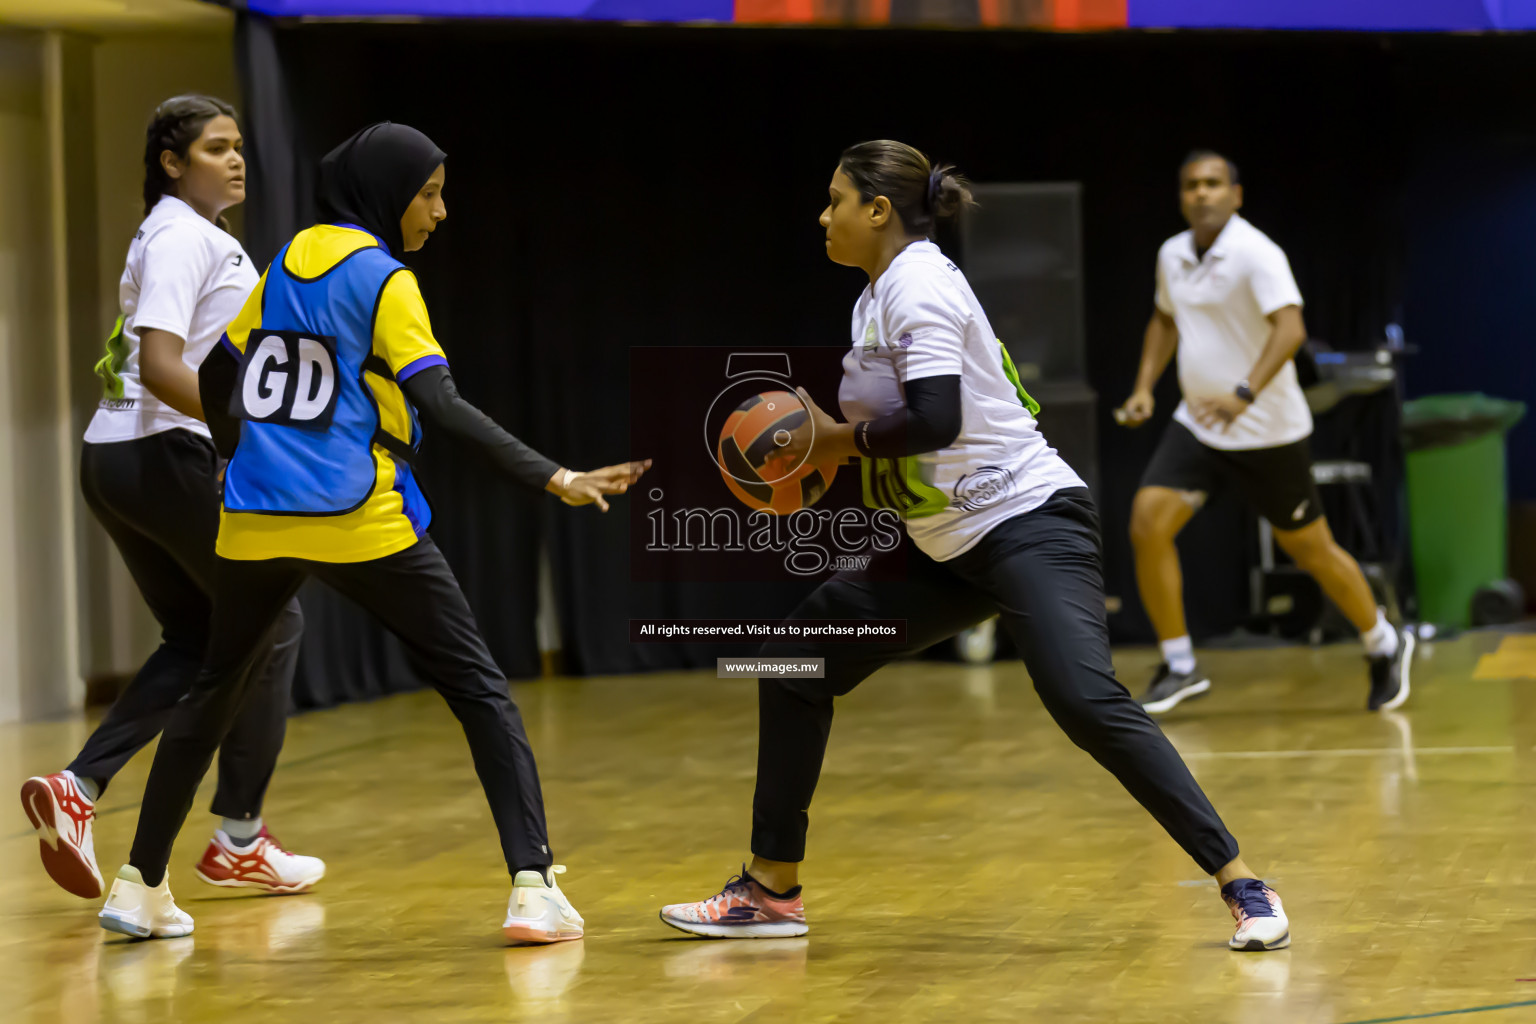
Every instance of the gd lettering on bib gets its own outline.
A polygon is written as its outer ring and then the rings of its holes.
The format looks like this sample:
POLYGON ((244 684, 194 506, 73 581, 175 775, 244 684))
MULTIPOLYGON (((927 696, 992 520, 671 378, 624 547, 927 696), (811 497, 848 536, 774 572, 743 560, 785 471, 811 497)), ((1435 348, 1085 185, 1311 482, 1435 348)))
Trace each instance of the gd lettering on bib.
POLYGON ((318 430, 329 429, 335 410, 338 393, 338 374, 335 337, 310 336, 300 332, 257 328, 249 339, 242 357, 229 411, 231 416, 251 421, 318 430))

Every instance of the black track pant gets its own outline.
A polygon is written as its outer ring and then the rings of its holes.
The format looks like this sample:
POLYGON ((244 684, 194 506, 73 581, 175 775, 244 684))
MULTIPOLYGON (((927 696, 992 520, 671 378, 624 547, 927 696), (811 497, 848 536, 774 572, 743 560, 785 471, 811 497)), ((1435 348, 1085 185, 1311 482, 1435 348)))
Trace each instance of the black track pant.
MULTIPOLYGON (((110 709, 69 767, 76 775, 96 780, 103 789, 130 758, 162 731, 174 707, 191 689, 207 648, 219 510, 218 459, 212 442, 187 430, 175 429, 128 441, 83 445, 80 480, 86 503, 113 541, 162 630, 162 641, 110 709)), ((212 804, 213 814, 245 820, 258 816, 285 736, 286 717, 304 622, 297 601, 290 600, 278 611, 259 645, 256 672, 262 678, 261 697, 242 709, 220 750, 218 788, 212 804)))
POLYGON ((538 774, 519 712, 510 697, 506 680, 493 661, 453 573, 430 537, 407 549, 369 562, 332 563, 290 559, 251 561, 215 559, 213 631, 207 656, 187 699, 176 710, 161 739, 147 785, 130 861, 154 885, 163 874, 173 843, 215 751, 244 705, 263 698, 263 681, 250 672, 264 634, 304 580, 312 575, 364 607, 405 643, 417 667, 445 699, 462 726, 500 835, 509 870, 543 867, 551 864, 538 774))
POLYGON ((1015 641, 1043 704, 1070 739, 1108 769, 1206 872, 1213 873, 1238 855, 1238 846, 1166 737, 1115 677, 1106 625, 1097 516, 1086 488, 1060 492, 1041 507, 1000 524, 967 552, 941 564, 909 547, 906 581, 869 583, 835 576, 819 587, 789 617, 796 619, 906 619, 907 642, 899 645, 790 643, 765 645, 762 657, 824 657, 825 679, 760 679, 760 726, 752 853, 770 860, 798 862, 804 858, 809 806, 819 777, 833 715, 833 702, 888 662, 930 646, 997 613, 1015 641))

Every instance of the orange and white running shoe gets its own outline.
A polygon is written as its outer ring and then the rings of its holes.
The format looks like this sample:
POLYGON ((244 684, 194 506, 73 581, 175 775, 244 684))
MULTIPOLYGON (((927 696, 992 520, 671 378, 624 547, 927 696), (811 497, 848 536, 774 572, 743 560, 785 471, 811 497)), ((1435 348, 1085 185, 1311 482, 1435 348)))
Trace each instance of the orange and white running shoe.
POLYGON ((659 915, 663 922, 684 932, 711 938, 777 938, 801 936, 808 931, 800 889, 797 885, 783 898, 773 896, 743 869, 740 874, 729 879, 721 893, 699 902, 664 906, 659 915))
POLYGON ((289 894, 305 891, 320 881, 325 873, 325 863, 317 858, 291 854, 263 827, 255 840, 246 846, 236 846, 224 831, 217 830, 194 870, 202 881, 221 887, 250 887, 277 894, 289 894))
POLYGON ((103 880, 96 862, 93 839, 94 804, 80 788, 73 773, 67 770, 51 775, 26 779, 19 794, 25 811, 39 838, 39 849, 44 868, 58 885, 74 895, 89 899, 99 898, 103 892, 103 880))

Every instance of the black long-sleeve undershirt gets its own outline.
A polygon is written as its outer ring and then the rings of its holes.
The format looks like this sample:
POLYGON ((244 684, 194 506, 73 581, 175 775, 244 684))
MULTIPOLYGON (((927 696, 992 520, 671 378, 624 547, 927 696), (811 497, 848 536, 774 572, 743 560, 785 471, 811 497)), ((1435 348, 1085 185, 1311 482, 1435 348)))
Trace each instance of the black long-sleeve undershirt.
POLYGON ((905 407, 881 418, 856 424, 854 431, 855 444, 862 455, 879 458, 898 458, 939 450, 952 444, 959 435, 962 425, 960 375, 938 375, 907 381, 904 386, 906 401, 905 407))
POLYGON ((401 384, 402 390, 418 411, 437 426, 476 445, 507 477, 542 490, 560 466, 507 432, 477 408, 461 397, 447 366, 434 366, 416 373, 401 384))
POLYGON ((238 376, 239 363, 234 355, 223 343, 218 343, 198 368, 199 394, 204 416, 219 455, 226 460, 232 456, 240 436, 240 421, 229 414, 229 406, 238 376))
MULTIPOLYGON (((439 428, 467 440, 481 449, 500 471, 515 480, 542 490, 560 466, 499 427, 494 421, 460 396, 447 366, 434 366, 416 373, 401 384, 402 390, 418 411, 439 428)), ((199 368, 199 392, 210 431, 219 453, 226 458, 232 457, 240 436, 240 422, 227 412, 238 374, 238 361, 223 344, 217 345, 199 368)))

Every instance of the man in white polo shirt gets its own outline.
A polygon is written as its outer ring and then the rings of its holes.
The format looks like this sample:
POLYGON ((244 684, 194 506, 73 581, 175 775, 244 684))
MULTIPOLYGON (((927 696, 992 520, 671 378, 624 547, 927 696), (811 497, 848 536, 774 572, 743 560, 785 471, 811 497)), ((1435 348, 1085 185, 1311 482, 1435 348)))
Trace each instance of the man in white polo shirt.
POLYGON ((1184 396, 1143 477, 1133 506, 1132 533, 1139 590, 1165 657, 1141 703, 1151 713, 1161 713, 1209 690, 1211 682, 1198 668, 1185 620, 1176 537, 1213 491, 1234 486, 1273 526, 1276 540, 1299 567, 1308 572, 1361 633, 1370 665, 1369 709, 1395 709, 1407 699, 1414 634, 1393 628, 1377 605, 1359 565, 1331 536, 1312 477, 1309 444, 1312 422, 1292 358, 1306 338, 1300 294, 1283 250, 1238 213, 1244 198, 1236 166, 1217 153, 1198 150, 1187 157, 1180 170, 1181 208, 1190 229, 1164 242, 1157 260, 1155 308, 1147 328, 1135 390, 1116 416, 1125 426, 1140 426, 1153 415, 1153 388, 1177 350, 1179 383, 1184 396))

